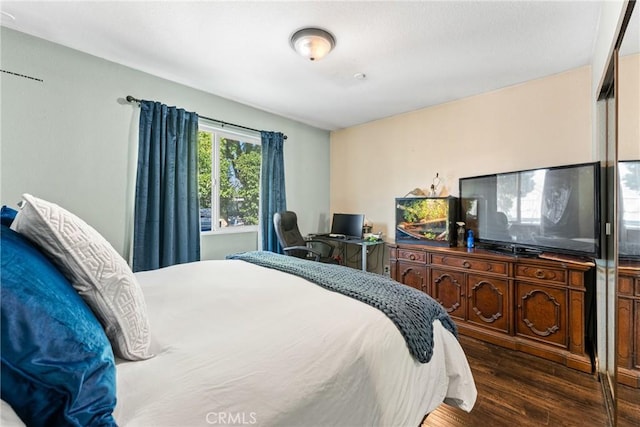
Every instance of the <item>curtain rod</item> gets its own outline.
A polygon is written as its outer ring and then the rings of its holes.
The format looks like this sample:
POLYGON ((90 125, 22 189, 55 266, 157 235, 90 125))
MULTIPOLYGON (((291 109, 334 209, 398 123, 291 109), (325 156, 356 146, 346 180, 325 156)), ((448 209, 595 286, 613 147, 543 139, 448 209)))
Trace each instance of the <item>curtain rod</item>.
MULTIPOLYGON (((227 125, 235 127, 260 133, 261 131, 257 129, 252 128, 224 121, 204 116, 198 115, 201 118, 211 121, 219 123, 223 126, 227 125)), ((140 105, 141 100, 134 97, 130 95, 126 95, 126 102, 136 102, 140 105)), ((287 139, 287 135, 282 135, 285 140, 287 139)))

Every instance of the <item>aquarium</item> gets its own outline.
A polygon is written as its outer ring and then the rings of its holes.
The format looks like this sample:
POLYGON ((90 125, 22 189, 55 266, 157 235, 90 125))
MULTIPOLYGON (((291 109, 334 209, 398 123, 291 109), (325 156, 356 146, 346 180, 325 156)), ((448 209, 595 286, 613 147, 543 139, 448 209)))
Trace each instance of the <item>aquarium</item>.
POLYGON ((451 197, 418 197, 396 198, 395 202, 396 212, 396 243, 422 244, 444 246, 455 246, 455 227, 458 198, 451 197))

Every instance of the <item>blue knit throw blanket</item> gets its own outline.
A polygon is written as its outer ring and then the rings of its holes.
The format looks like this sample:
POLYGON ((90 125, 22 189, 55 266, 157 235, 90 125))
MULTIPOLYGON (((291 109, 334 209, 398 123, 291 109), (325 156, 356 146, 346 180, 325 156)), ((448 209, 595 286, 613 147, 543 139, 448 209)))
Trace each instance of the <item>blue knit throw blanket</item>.
POLYGON ((433 350, 433 322, 436 318, 441 321, 442 325, 457 337, 456 326, 442 306, 425 293, 397 282, 387 277, 342 266, 315 262, 269 252, 255 251, 230 255, 226 258, 241 260, 265 267, 296 275, 332 291, 338 292, 370 305, 385 313, 401 332, 413 357, 422 363, 430 362, 433 350))

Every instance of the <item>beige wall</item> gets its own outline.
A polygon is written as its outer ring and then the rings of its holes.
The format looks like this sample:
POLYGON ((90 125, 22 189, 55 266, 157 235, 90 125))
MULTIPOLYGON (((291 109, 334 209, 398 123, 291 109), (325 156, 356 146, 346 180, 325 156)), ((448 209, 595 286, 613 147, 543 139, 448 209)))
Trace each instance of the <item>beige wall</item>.
POLYGON ((556 75, 488 93, 333 132, 331 136, 330 212, 363 212, 373 223, 373 232, 383 231, 386 241, 394 241, 394 198, 403 196, 415 187, 428 188, 437 172, 442 179, 442 184, 450 195, 458 195, 458 178, 507 171, 593 161, 591 109, 591 67, 583 67, 556 75))
POLYGON ((640 160, 640 54, 623 56, 619 60, 619 87, 618 106, 619 132, 618 139, 619 143, 618 152, 618 156, 620 160, 640 160))

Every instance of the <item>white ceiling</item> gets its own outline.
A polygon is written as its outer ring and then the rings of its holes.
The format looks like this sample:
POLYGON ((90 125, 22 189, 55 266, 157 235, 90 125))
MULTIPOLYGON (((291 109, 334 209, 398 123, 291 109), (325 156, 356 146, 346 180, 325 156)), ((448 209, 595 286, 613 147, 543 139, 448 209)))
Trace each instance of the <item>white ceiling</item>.
MULTIPOLYGON (((379 1, 375 2, 333 1, 258 2, 232 1, 169 2, 7 1, 0 2, 2 25, 152 74, 324 129, 335 130, 485 92, 590 64, 602 3, 592 1, 472 1, 379 1), (333 32, 337 42, 335 50, 321 61, 310 62, 297 55, 289 45, 290 34, 304 26, 317 26, 333 32), (366 80, 355 80, 354 73, 366 73, 366 80)), ((223 117, 223 112, 200 112, 223 117)), ((145 93, 130 93, 137 97, 145 97, 145 93)))

